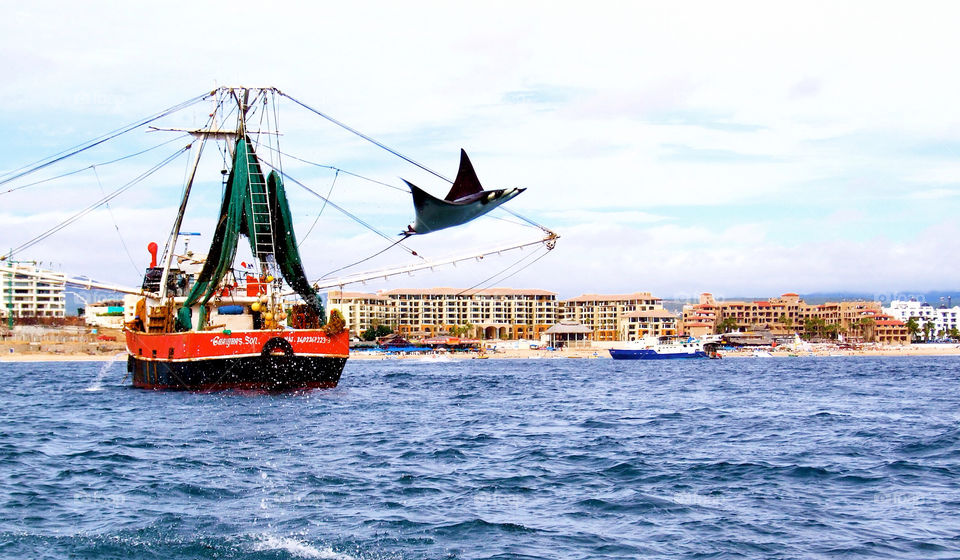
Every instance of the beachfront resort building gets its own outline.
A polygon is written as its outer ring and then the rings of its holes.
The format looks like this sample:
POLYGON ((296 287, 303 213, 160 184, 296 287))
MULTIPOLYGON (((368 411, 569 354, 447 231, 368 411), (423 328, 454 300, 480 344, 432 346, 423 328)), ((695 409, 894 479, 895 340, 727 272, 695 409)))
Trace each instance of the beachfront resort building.
POLYGON ((934 307, 927 302, 893 300, 888 307, 883 308, 883 312, 895 319, 905 323, 911 319, 914 319, 921 332, 928 337, 941 337, 948 336, 960 327, 958 320, 960 316, 960 306, 946 307, 934 307))
POLYGON ((618 340, 625 341, 632 341, 641 340, 648 337, 673 336, 678 335, 678 318, 674 313, 662 308, 658 309, 635 311, 624 314, 618 322, 618 340))
POLYGON ((329 307, 340 309, 353 336, 358 336, 375 323, 389 326, 396 332, 407 336, 432 337, 449 333, 456 329, 462 329, 463 336, 491 339, 539 338, 543 332, 556 323, 557 309, 556 294, 545 290, 522 290, 503 288, 468 290, 449 288, 397 289, 368 294, 353 292, 328 292, 329 307))
POLYGON ((701 293, 697 304, 690 304, 683 307, 680 321, 678 325, 678 329, 680 333, 688 336, 699 337, 706 335, 714 334, 718 323, 717 319, 718 309, 716 302, 712 294, 708 293, 701 293))
POLYGON ((842 337, 879 342, 904 344, 910 342, 906 325, 896 317, 883 312, 879 303, 866 301, 832 302, 817 305, 807 304, 796 293, 788 293, 762 301, 716 301, 711 294, 702 294, 699 303, 684 306, 680 332, 693 336, 700 336, 721 330, 747 332, 765 331, 777 336, 797 334, 802 336, 821 337, 842 337))
POLYGON ((910 343, 910 335, 907 327, 904 322, 894 319, 888 316, 876 319, 872 331, 872 336, 870 336, 870 330, 866 329, 868 340, 883 344, 897 344, 901 345, 910 343))
POLYGON ((330 310, 337 309, 341 314, 351 335, 358 337, 371 327, 390 324, 391 312, 391 302, 386 296, 360 292, 337 291, 327 292, 327 305, 330 310))
MULTIPOLYGON (((638 292, 630 294, 609 295, 601 294, 585 294, 571 299, 559 301, 559 322, 576 322, 592 329, 594 340, 601 341, 610 341, 623 340, 624 331, 621 322, 629 314, 640 312, 664 311, 661 298, 654 297, 648 292, 638 292)), ((662 330, 662 313, 655 316, 633 316, 632 326, 625 327, 627 331, 632 330, 636 332, 662 330)), ((673 323, 674 334, 676 327, 676 318, 673 323)))
POLYGON ((9 265, 0 263, 0 315, 6 319, 11 313, 14 318, 65 318, 65 283, 56 279, 65 277, 61 274, 43 270, 35 266, 15 263, 9 265), (44 273, 49 278, 39 278, 22 273, 44 273))

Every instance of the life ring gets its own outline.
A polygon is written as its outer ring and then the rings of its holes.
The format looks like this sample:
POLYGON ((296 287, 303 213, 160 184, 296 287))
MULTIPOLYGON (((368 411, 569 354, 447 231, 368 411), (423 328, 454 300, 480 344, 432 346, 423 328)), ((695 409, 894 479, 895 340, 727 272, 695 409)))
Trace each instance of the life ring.
POLYGON ((294 353, 292 345, 285 339, 280 337, 273 337, 265 343, 262 349, 262 356, 265 357, 275 356, 282 352, 283 355, 287 357, 292 357, 294 353))

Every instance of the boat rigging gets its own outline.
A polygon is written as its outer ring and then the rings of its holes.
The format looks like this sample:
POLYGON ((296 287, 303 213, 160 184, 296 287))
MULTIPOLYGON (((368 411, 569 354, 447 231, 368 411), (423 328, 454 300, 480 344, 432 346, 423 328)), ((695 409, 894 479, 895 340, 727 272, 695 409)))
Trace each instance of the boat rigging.
MULTIPOLYGON (((318 290, 417 272, 529 247, 552 251, 559 235, 512 211, 508 213, 541 230, 536 239, 520 241, 455 257, 428 258, 405 245, 407 238, 461 225, 490 212, 520 194, 524 189, 483 189, 468 157, 461 151, 460 169, 454 182, 376 140, 273 88, 235 88, 223 87, 54 155, 0 176, 0 185, 11 183, 138 128, 190 135, 194 140, 142 174, 57 225, 11 249, 2 262, 52 236, 116 198, 183 154, 192 153, 178 209, 159 260, 156 244, 151 244, 152 259, 140 288, 130 288, 92 280, 23 270, 0 263, 0 271, 38 276, 68 284, 109 289, 138 296, 135 318, 125 328, 129 358, 128 365, 135 386, 153 388, 203 389, 227 387, 274 389, 335 386, 349 352, 343 318, 335 310, 328 314, 318 290), (436 198, 408 182, 416 217, 399 239, 388 235, 285 172, 280 157, 277 98, 285 98, 414 165, 452 184, 445 199, 436 198), (298 185, 347 217, 388 240, 390 245, 373 256, 398 246, 417 258, 415 263, 329 278, 372 258, 366 257, 312 281, 307 280, 293 226, 293 217, 285 186, 287 182, 298 185), (198 261, 176 252, 186 211, 208 141, 216 143, 224 161, 220 214, 206 257, 198 261), (214 108, 201 128, 164 127, 153 124, 159 119, 204 100, 213 100, 214 108), (247 238, 254 265, 234 266, 241 236, 247 238), (266 160, 257 152, 263 147, 268 155, 266 160)), ((0 196, 43 182, 47 179, 10 188, 0 196)), ((526 257, 506 269, 518 266, 526 257)))

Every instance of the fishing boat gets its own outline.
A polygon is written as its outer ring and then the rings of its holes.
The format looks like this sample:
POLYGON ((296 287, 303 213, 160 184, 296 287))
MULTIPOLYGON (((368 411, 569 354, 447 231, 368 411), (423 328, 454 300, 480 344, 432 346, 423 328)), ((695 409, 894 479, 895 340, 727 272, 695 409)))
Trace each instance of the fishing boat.
POLYGON ((706 344, 701 340, 692 338, 660 337, 658 338, 647 338, 642 340, 629 342, 617 348, 608 349, 611 357, 616 360, 651 360, 674 359, 706 358, 716 353, 716 348, 711 344, 706 344))
MULTIPOLYGON (((245 117, 251 101, 248 89, 236 97, 240 102, 236 129, 225 135, 221 129, 216 133, 231 140, 232 163, 225 185, 219 218, 210 249, 198 272, 191 274, 172 264, 178 234, 170 235, 164 265, 157 268, 155 248, 141 288, 157 297, 145 296, 138 302, 135 317, 124 329, 128 354, 128 370, 137 388, 217 390, 227 388, 278 390, 297 388, 329 388, 337 385, 349 352, 349 336, 342 317, 335 314, 328 321, 322 302, 306 278, 300 258, 282 178, 276 170, 265 175, 247 130, 245 117), (254 263, 239 276, 232 271, 240 235, 247 236, 254 263), (300 297, 301 303, 291 305, 284 302, 283 279, 300 297)), ((187 188, 172 231, 179 232, 189 192, 187 188)), ((209 130, 198 133, 202 140, 209 136, 209 130)))
MULTIPOLYGON (((196 129, 150 128, 154 131, 186 132, 195 139, 189 149, 193 155, 177 213, 162 253, 154 242, 149 247, 151 259, 140 288, 126 288, 85 280, 66 279, 68 283, 111 289, 138 296, 133 317, 124 328, 128 356, 127 369, 134 387, 149 389, 205 390, 244 389, 272 391, 336 387, 349 355, 349 333, 338 310, 327 312, 320 289, 422 270, 539 243, 551 250, 558 236, 550 231, 540 239, 438 261, 423 259, 415 264, 310 283, 302 263, 284 180, 303 184, 284 173, 274 141, 280 131, 268 127, 277 97, 285 97, 296 104, 426 170, 423 166, 274 88, 220 88, 202 97, 211 100, 214 108, 205 126, 196 129), (217 143, 223 163, 222 201, 207 256, 198 258, 190 252, 177 253, 183 220, 206 143, 217 143), (242 236, 248 240, 251 262, 235 263, 242 236), (260 148, 273 149, 269 162, 257 155, 260 148), (256 127, 250 123, 254 112, 260 117, 256 127)), ((407 181, 414 202, 415 218, 392 246, 410 237, 460 225, 483 215, 519 194, 523 189, 484 190, 465 152, 461 152, 460 171, 446 200, 437 199, 407 181)))

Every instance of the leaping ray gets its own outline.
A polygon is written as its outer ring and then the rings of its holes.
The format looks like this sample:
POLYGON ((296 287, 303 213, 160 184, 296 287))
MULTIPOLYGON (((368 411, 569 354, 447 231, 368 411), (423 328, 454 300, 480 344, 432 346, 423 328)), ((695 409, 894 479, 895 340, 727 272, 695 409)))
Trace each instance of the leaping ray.
POLYGON ((404 180, 411 190, 416 214, 415 222, 409 226, 403 235, 423 234, 463 224, 489 212, 523 192, 525 188, 518 188, 491 190, 483 190, 475 171, 465 151, 461 149, 460 166, 455 180, 447 196, 442 200, 429 194, 408 181, 404 180))

